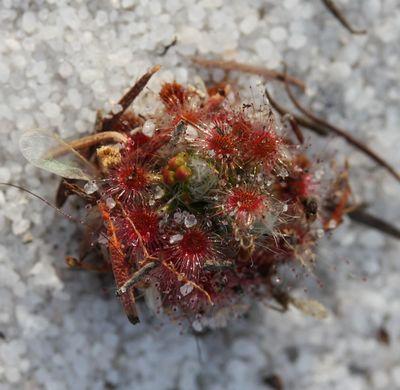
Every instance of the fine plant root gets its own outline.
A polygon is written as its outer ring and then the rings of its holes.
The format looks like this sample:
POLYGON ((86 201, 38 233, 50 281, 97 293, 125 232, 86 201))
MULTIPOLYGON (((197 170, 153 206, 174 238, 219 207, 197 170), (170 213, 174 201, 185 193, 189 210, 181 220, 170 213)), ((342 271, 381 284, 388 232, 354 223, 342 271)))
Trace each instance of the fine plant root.
POLYGON ((148 263, 144 265, 137 271, 133 274, 129 280, 128 280, 121 286, 117 289, 116 294, 118 296, 120 296, 124 294, 128 291, 128 289, 132 287, 143 279, 148 273, 159 265, 157 262, 148 262, 148 263))
POLYGON ((384 158, 380 156, 374 151, 366 145, 361 142, 354 137, 345 130, 334 125, 318 117, 313 113, 309 110, 304 107, 296 98, 293 93, 289 85, 288 81, 285 81, 285 87, 286 91, 290 99, 297 109, 301 112, 313 122, 320 125, 325 128, 329 131, 342 138, 348 143, 360 151, 374 161, 380 166, 386 170, 398 181, 400 181, 400 173, 396 171, 394 167, 389 164, 384 158))
POLYGON ((112 129, 115 124, 116 124, 127 109, 133 102, 136 98, 142 91, 145 87, 151 78, 161 67, 160 65, 157 65, 148 70, 122 97, 117 103, 121 106, 121 110, 117 113, 112 115, 111 118, 103 118, 103 130, 107 130, 112 129))
POLYGON ((326 7, 331 13, 350 33, 355 34, 361 35, 367 33, 367 30, 363 29, 357 29, 353 27, 347 19, 344 14, 337 6, 333 0, 322 0, 323 3, 326 7))
POLYGON ((388 222, 367 212, 364 208, 357 208, 347 213, 347 214, 351 220, 358 223, 374 229, 398 239, 400 239, 400 229, 388 222))
POLYGON ((191 61, 195 64, 205 68, 217 68, 222 69, 226 71, 237 71, 239 72, 257 75, 266 79, 267 80, 277 80, 283 82, 287 78, 288 82, 298 87, 303 91, 306 89, 304 82, 293 76, 287 76, 282 72, 277 71, 273 70, 260 66, 251 65, 238 62, 234 61, 216 60, 207 59, 200 57, 191 57, 191 61))
POLYGON ((45 157, 49 159, 59 157, 66 154, 71 152, 71 150, 82 150, 95 145, 99 145, 103 143, 116 142, 124 143, 127 142, 128 138, 127 136, 119 132, 113 131, 105 131, 107 132, 98 133, 87 136, 68 142, 61 146, 50 150, 45 157))

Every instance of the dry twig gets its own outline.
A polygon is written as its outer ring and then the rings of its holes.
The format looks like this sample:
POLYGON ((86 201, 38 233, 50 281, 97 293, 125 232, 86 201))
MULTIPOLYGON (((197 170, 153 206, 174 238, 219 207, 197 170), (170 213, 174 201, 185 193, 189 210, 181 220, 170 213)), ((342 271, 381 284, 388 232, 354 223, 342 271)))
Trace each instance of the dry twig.
POLYGON ((333 133, 346 140, 350 144, 361 152, 369 157, 373 160, 379 165, 385 169, 394 177, 400 182, 400 175, 387 161, 366 145, 361 142, 354 137, 345 130, 333 125, 326 121, 318 117, 313 113, 309 110, 305 108, 301 104, 296 98, 290 88, 288 80, 285 83, 285 87, 289 97, 292 102, 296 107, 300 111, 315 123, 316 123, 324 127, 333 133))
POLYGON ((160 65, 158 65, 153 67, 138 80, 119 101, 118 104, 123 108, 119 112, 113 115, 110 119, 104 118, 103 121, 103 129, 106 130, 111 129, 115 123, 117 123, 126 110, 140 93, 144 88, 152 76, 160 69, 160 65))
MULTIPOLYGON (((222 69, 226 71, 237 71, 257 75, 263 77, 268 80, 277 80, 283 82, 286 77, 284 73, 259 66, 252 65, 241 63, 234 61, 215 60, 211 60, 199 57, 190 57, 193 63, 202 67, 209 68, 217 68, 222 69)), ((304 91, 305 89, 305 85, 302 81, 298 79, 293 76, 288 75, 287 78, 288 82, 298 87, 304 91)))
POLYGON ((117 296, 121 296, 127 292, 129 288, 133 286, 142 280, 148 273, 159 265, 157 262, 149 262, 144 265, 138 270, 121 286, 117 289, 116 294, 117 296))
POLYGON ((326 7, 332 14, 347 30, 353 34, 359 34, 357 35, 365 34, 368 32, 364 29, 356 29, 352 26, 344 15, 342 11, 337 7, 333 0, 322 0, 322 1, 326 7))
POLYGON ((362 208, 357 208, 347 213, 348 217, 356 222, 364 225, 370 228, 372 228, 398 239, 400 239, 400 229, 384 220, 370 214, 362 208))

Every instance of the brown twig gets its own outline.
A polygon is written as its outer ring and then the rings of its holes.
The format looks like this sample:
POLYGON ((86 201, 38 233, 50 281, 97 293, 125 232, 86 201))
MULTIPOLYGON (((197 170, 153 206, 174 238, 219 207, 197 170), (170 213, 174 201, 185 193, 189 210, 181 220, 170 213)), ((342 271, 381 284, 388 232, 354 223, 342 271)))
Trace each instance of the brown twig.
POLYGON ((233 263, 230 261, 219 261, 221 262, 213 261, 208 261, 203 265, 204 270, 212 272, 222 271, 230 269, 231 270, 235 268, 234 263, 233 263))
POLYGON ((175 36, 171 42, 167 45, 165 45, 162 51, 159 55, 160 56, 165 56, 169 50, 169 49, 173 47, 177 44, 178 40, 176 36, 175 36))
POLYGON ((56 207, 62 207, 62 206, 69 195, 76 195, 82 199, 91 204, 95 204, 96 200, 95 196, 87 194, 82 188, 73 181, 69 179, 62 179, 59 185, 56 196, 56 207))
POLYGON ((345 130, 341 128, 334 126, 328 122, 318 117, 309 110, 302 106, 296 98, 290 88, 288 81, 285 81, 285 88, 291 101, 296 107, 300 111, 314 122, 319 124, 330 130, 333 133, 339 136, 344 139, 350 144, 354 147, 359 150, 364 154, 368 156, 373 160, 379 165, 385 169, 394 177, 400 182, 400 174, 386 161, 381 157, 374 151, 366 145, 361 142, 351 135, 345 130))
POLYGON ((52 149, 45 155, 45 158, 48 159, 62 156, 69 153, 73 150, 82 150, 94 145, 98 145, 104 142, 110 142, 110 141, 123 143, 127 142, 128 138, 127 136, 121 133, 113 131, 105 131, 107 132, 98 133, 94 134, 74 140, 69 142, 65 142, 65 145, 60 146, 52 149))
MULTIPOLYGON (((382 232, 382 233, 390 235, 396 238, 400 238, 400 230, 391 224, 377 217, 373 216, 359 207, 346 213, 353 221, 364 225, 382 232)), ((309 119, 304 117, 292 114, 289 110, 283 107, 272 98, 267 89, 265 89, 266 95, 271 105, 282 115, 288 114, 293 116, 300 125, 322 136, 325 136, 329 133, 326 128, 319 125, 313 122, 309 119)))
POLYGON ((144 261, 151 259, 155 259, 154 257, 150 256, 144 243, 141 235, 137 229, 136 226, 126 211, 121 202, 118 201, 117 204, 120 208, 124 216, 134 230, 135 234, 136 234, 143 252, 144 256, 144 261))
POLYGON ((124 294, 128 291, 128 289, 142 280, 144 276, 145 276, 152 270, 158 266, 159 264, 155 262, 149 262, 144 265, 132 275, 130 279, 129 279, 122 285, 116 290, 116 296, 120 296, 124 294))
POLYGON ((101 263, 100 265, 96 264, 92 264, 80 259, 77 259, 71 256, 66 256, 65 260, 68 266, 69 267, 75 269, 92 271, 102 273, 109 273, 111 269, 110 265, 106 263, 101 263))
POLYGON ((103 129, 107 130, 113 127, 113 126, 120 118, 126 110, 140 93, 144 88, 152 76, 159 70, 161 66, 157 65, 148 70, 128 91, 119 101, 118 104, 122 107, 120 111, 112 116, 111 118, 104 118, 103 123, 103 129))
POLYGON ((214 304, 209 293, 203 288, 198 284, 188 278, 177 271, 172 263, 169 263, 163 260, 162 265, 177 276, 178 280, 182 280, 181 281, 189 284, 199 291, 205 295, 208 301, 211 305, 215 305, 214 304))
MULTIPOLYGON (((226 71, 237 71, 257 75, 263 77, 268 80, 277 80, 283 82, 285 79, 285 74, 281 72, 265 68, 265 67, 258 66, 241 63, 235 61, 213 60, 203 58, 199 57, 191 57, 191 61, 195 64, 199 65, 206 68, 217 68, 222 69, 226 71)), ((302 81, 298 79, 293 76, 288 75, 287 78, 288 82, 298 87, 304 91, 305 89, 305 85, 302 81)))
POLYGON ((322 1, 326 7, 332 14, 347 30, 353 34, 366 34, 368 30, 362 29, 357 29, 353 28, 346 18, 343 13, 336 5, 333 0, 322 0, 322 1))
POLYGON ((150 79, 161 67, 160 65, 156 65, 143 75, 124 96, 120 99, 118 103, 122 106, 122 111, 115 116, 121 115, 131 104, 144 88, 150 79))
POLYGON ((361 224, 374 229, 391 236, 395 238, 400 239, 400 229, 393 225, 380 218, 370 214, 362 208, 357 208, 347 213, 348 216, 354 221, 361 224))
POLYGON ((265 94, 273 108, 283 116, 287 114, 292 116, 296 120, 298 124, 312 131, 321 136, 327 136, 329 133, 327 129, 315 123, 307 118, 291 113, 288 109, 282 106, 274 99, 272 97, 267 88, 265 88, 265 94))
POLYGON ((299 124, 296 120, 293 115, 287 114, 287 119, 291 128, 297 139, 300 144, 304 144, 304 136, 299 126, 299 124))

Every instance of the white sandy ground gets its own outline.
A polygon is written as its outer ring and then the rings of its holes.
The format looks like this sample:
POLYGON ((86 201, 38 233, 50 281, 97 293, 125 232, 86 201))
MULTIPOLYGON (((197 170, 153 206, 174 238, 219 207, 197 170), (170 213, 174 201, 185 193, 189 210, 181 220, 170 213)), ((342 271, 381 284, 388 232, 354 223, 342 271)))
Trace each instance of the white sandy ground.
MULTIPOLYGON (((331 312, 329 319, 321 321, 306 317, 294 309, 283 315, 260 306, 246 319, 232 323, 225 329, 206 334, 196 339, 175 325, 158 326, 149 320, 133 328, 125 318, 113 293, 111 279, 67 269, 63 259, 75 250, 76 228, 43 204, 14 189, 1 187, 0 197, 0 389, 257 389, 268 388, 262 379, 273 374, 280 375, 286 389, 400 389, 400 275, 399 242, 347 221, 334 235, 320 245, 318 275, 325 285, 322 289, 309 277, 309 294, 322 301, 331 312), (389 346, 378 342, 375 334, 382 325, 391 337, 389 346)), ((400 119, 400 0, 336 0, 356 26, 369 28, 368 36, 352 36, 339 25, 317 0, 169 0, 161 1, 109 0, 96 1, 70 0, 1 0, 0 5, 0 180, 21 184, 49 199, 53 197, 58 179, 27 164, 19 153, 17 141, 24 130, 36 127, 57 131, 63 137, 76 137, 91 129, 97 108, 105 107, 150 66, 159 63, 164 67, 149 85, 151 91, 157 91, 161 80, 191 81, 197 72, 184 57, 192 54, 215 55, 278 69, 284 59, 293 73, 305 80, 309 88, 305 101, 310 101, 314 110, 348 129, 382 154, 400 169, 400 119), (158 55, 175 35, 180 42, 163 57, 158 55)), ((369 202, 374 212, 398 223, 400 186, 382 170, 337 139, 317 141, 325 153, 336 154, 339 161, 349 158, 354 192, 360 199, 369 202)), ((259 79, 242 75, 239 82, 247 92, 259 79)), ((216 70, 212 75, 218 81, 224 75, 216 70)))

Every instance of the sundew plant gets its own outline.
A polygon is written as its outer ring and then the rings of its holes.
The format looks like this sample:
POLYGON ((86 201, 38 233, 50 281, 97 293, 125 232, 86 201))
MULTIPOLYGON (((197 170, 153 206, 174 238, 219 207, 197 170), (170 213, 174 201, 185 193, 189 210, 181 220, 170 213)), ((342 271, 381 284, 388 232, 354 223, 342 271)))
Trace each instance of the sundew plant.
MULTIPOLYGON (((176 319, 186 318, 191 322, 206 322, 222 313, 234 316, 242 313, 243 307, 256 300, 275 299, 284 306, 290 302, 306 308, 281 289, 280 266, 289 264, 293 271, 300 267, 311 270, 315 261, 315 246, 320 237, 340 223, 350 192, 345 168, 325 176, 320 163, 308 156, 300 133, 288 118, 275 113, 266 98, 261 105, 241 100, 239 95, 228 83, 207 88, 202 84, 184 86, 175 82, 165 83, 153 99, 154 110, 145 115, 131 111, 129 106, 159 67, 155 67, 143 76, 121 99, 110 113, 98 116, 94 134, 68 143, 40 130, 29 131, 21 140, 21 150, 31 162, 65 178, 58 192, 79 195, 91 209, 83 223, 96 238, 92 244, 92 250, 103 254, 103 260, 95 264, 81 258, 68 257, 68 265, 113 272, 117 292, 130 322, 139 322, 134 296, 141 290, 152 310, 165 313, 176 319)), ((311 300, 308 310, 320 316, 324 309, 311 300)))

